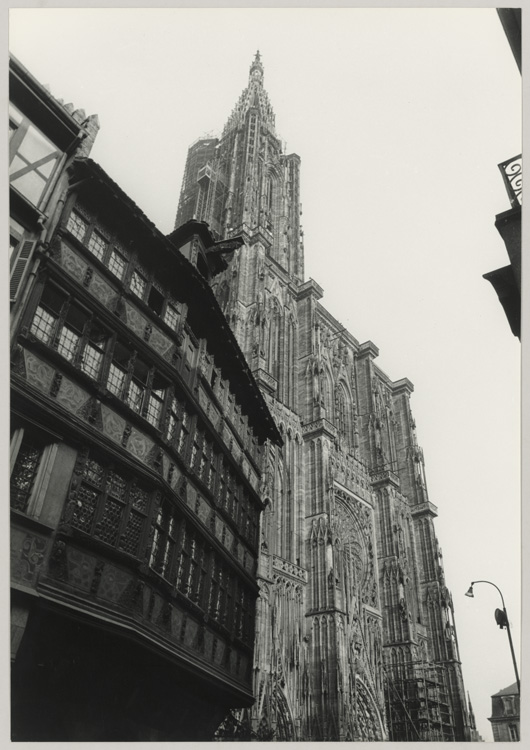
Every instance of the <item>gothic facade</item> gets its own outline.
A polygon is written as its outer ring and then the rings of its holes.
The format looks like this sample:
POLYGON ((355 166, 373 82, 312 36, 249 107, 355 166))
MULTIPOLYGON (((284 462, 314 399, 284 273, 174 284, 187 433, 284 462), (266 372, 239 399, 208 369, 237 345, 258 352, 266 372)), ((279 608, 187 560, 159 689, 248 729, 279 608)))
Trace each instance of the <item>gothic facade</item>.
POLYGON ((441 553, 435 531, 436 506, 429 500, 422 451, 418 443, 409 399, 414 387, 408 379, 393 381, 377 366, 378 348, 370 341, 361 344, 319 302, 323 292, 315 280, 304 281, 303 233, 300 224, 300 157, 284 153, 275 131, 274 113, 263 85, 263 67, 258 53, 250 68, 249 80, 220 137, 200 139, 190 148, 175 224, 194 218, 208 222, 213 234, 221 239, 237 232, 245 243, 235 251, 227 268, 213 279, 214 292, 248 362, 283 437, 282 447, 269 443, 263 458, 261 494, 266 509, 262 515, 254 670, 254 705, 234 717, 255 736, 280 740, 470 740, 473 723, 465 697, 451 598, 445 583, 441 553))

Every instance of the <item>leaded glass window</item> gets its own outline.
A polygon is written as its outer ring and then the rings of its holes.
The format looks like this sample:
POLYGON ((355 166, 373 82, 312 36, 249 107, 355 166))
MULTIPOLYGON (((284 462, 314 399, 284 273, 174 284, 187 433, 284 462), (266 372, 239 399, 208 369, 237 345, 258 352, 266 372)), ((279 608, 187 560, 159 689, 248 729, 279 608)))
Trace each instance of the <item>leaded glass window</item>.
POLYGON ((124 278, 123 277, 126 265, 126 261, 124 257, 114 249, 112 249, 109 260, 108 265, 110 271, 120 279, 124 278))
POLYGON ((118 467, 106 463, 103 458, 90 457, 85 460, 80 486, 70 491, 73 504, 72 526, 93 536, 110 545, 135 556, 140 555, 140 546, 145 530, 150 501, 152 494, 147 488, 138 486, 135 478, 131 478, 118 467))
POLYGON ((164 315, 164 320, 173 330, 177 330, 180 317, 178 310, 172 304, 167 304, 167 306, 164 315))
POLYGON ((82 242, 83 241, 88 227, 88 223, 77 213, 74 211, 72 211, 69 216, 67 223, 67 230, 75 237, 82 242))
POLYGON ((145 278, 140 274, 136 271, 134 271, 131 277, 130 285, 131 291, 139 297, 143 299, 146 290, 147 282, 145 278))
POLYGON ((94 230, 91 234, 88 244, 88 248, 92 253, 96 257, 101 261, 105 260, 104 259, 105 253, 107 247, 107 243, 103 236, 98 232, 94 230))
POLYGON ((43 342, 53 347, 61 355, 92 378, 97 379, 99 375, 109 335, 96 321, 91 319, 91 314, 73 302, 71 298, 52 284, 47 284, 44 289, 30 326, 30 333, 43 342))

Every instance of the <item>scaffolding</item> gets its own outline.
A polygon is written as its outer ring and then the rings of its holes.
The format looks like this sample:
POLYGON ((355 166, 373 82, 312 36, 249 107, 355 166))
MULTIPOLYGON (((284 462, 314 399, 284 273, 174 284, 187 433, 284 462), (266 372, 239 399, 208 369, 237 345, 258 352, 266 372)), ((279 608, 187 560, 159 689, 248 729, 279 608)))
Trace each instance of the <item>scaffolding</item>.
POLYGON ((390 741, 437 741, 450 742, 455 741, 455 730, 448 686, 447 668, 443 665, 421 662, 410 662, 397 666, 385 665, 385 700, 390 741))

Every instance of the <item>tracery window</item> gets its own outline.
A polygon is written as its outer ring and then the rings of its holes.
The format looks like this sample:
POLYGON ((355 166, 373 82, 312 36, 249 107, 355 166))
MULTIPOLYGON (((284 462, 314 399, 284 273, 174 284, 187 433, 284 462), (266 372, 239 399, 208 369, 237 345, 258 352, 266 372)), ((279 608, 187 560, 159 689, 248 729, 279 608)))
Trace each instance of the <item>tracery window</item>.
POLYGON ((146 520, 153 491, 137 483, 135 478, 128 477, 125 471, 102 458, 89 456, 85 461, 79 486, 71 491, 72 508, 71 525, 76 528, 130 554, 137 556, 146 526, 146 520))
POLYGON ((339 434, 343 440, 349 442, 350 432, 350 424, 347 401, 346 395, 342 384, 339 384, 336 390, 336 417, 339 434))

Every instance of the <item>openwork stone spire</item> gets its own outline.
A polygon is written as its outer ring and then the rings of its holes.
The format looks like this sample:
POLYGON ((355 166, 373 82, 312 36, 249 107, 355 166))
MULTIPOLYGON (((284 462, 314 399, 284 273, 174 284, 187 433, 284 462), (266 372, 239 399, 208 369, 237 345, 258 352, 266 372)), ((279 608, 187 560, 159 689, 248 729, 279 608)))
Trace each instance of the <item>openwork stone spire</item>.
POLYGON ((254 109, 258 111, 261 119, 261 123, 266 126, 271 133, 275 136, 275 117, 267 93, 263 87, 264 70, 259 51, 257 51, 254 59, 250 67, 248 86, 242 93, 227 122, 223 131, 223 137, 231 130, 240 126, 243 122, 247 113, 250 109, 254 109))

